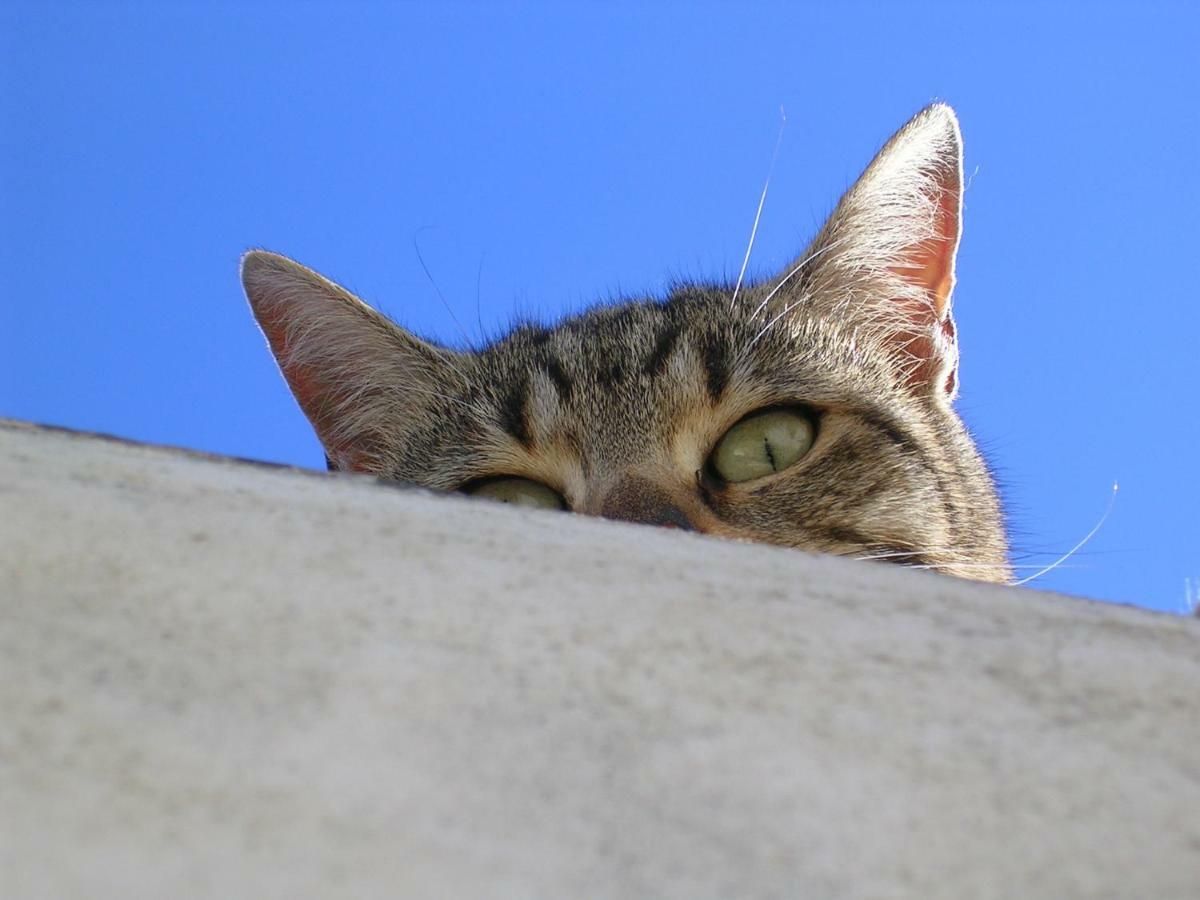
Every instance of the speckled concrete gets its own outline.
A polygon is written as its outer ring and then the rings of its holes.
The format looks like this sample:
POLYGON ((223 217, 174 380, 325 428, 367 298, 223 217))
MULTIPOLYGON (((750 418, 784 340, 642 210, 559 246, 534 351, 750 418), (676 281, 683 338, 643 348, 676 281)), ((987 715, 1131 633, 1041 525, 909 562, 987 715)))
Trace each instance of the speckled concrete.
POLYGON ((460 897, 1173 898, 1200 898, 1200 622, 1062 597, 958 582, 933 575, 382 486, 367 479, 292 471, 9 424, 0 426, 0 890, 2 898, 460 897))

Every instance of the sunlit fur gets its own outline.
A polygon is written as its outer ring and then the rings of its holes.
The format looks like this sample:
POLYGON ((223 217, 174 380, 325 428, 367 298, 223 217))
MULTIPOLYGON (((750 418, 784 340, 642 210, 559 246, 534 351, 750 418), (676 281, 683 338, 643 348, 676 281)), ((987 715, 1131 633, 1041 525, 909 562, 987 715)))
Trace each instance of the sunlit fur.
POLYGON ((956 389, 957 349, 949 305, 962 185, 960 137, 952 111, 940 105, 925 110, 894 136, 839 205, 810 247, 776 278, 742 288, 733 304, 731 286, 695 284, 678 287, 668 297, 598 308, 550 327, 522 326, 479 352, 454 352, 420 341, 321 276, 283 257, 259 251, 246 254, 242 271, 248 297, 283 371, 326 448, 331 466, 451 491, 485 478, 512 474, 545 483, 580 512, 929 568, 970 578, 1003 582, 1011 579, 998 500, 986 467, 950 404, 956 389), (813 449, 784 471, 748 482, 726 485, 706 464, 714 446, 743 416, 770 406, 809 410, 818 425, 813 449), (939 271, 940 294, 928 274, 939 271))

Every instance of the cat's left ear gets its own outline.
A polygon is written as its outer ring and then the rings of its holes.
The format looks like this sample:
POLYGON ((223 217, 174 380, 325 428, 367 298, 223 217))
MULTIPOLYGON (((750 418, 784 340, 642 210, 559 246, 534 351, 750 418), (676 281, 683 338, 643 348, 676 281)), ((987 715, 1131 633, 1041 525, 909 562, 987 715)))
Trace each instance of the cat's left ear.
POLYGON ((395 469, 397 449, 414 423, 425 420, 436 403, 445 402, 449 385, 459 384, 466 357, 417 339, 338 285, 296 262, 266 251, 251 251, 242 258, 241 274, 247 298, 282 372, 298 403, 320 437, 331 468, 389 476, 395 469))
POLYGON ((888 141, 853 187, 843 197, 831 217, 806 252, 807 262, 801 279, 819 307, 857 325, 858 332, 873 334, 895 362, 903 381, 914 391, 949 402, 956 395, 958 351, 951 301, 955 280, 955 260, 960 238, 963 185, 962 142, 956 115, 949 106, 937 103, 920 112, 888 141))

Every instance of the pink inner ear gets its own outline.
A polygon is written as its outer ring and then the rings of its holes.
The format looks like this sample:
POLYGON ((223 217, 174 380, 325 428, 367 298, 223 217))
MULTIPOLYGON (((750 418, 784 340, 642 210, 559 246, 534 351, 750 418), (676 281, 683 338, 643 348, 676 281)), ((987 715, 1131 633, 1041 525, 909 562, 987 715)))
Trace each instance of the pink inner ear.
POLYGON ((959 239, 960 219, 959 184, 955 173, 944 173, 937 183, 936 207, 934 213, 934 236, 914 245, 906 250, 904 264, 893 269, 894 273, 926 290, 935 315, 939 319, 947 314, 954 281, 954 262, 959 239))
POLYGON ((358 446, 352 442, 336 442, 332 440, 332 414, 337 405, 336 386, 329 383, 318 370, 294 362, 287 336, 287 307, 283 304, 267 303, 256 307, 258 320, 293 394, 302 410, 311 423, 325 448, 328 458, 336 464, 336 468, 347 471, 371 471, 372 458, 367 448, 358 446))
POLYGON ((284 303, 276 302, 272 298, 267 302, 255 303, 255 311, 260 325, 267 339, 272 351, 289 386, 302 409, 309 418, 313 420, 313 409, 320 404, 321 387, 318 380, 307 371, 307 367, 301 366, 292 361, 291 347, 287 339, 287 307, 284 303))
POLYGON ((913 245, 904 252, 904 264, 892 268, 893 273, 924 290, 929 304, 904 303, 907 314, 913 326, 913 330, 896 336, 908 352, 924 362, 913 369, 908 381, 914 388, 936 378, 942 379, 941 389, 952 397, 957 387, 957 355, 955 326, 951 313, 950 302, 955 280, 954 267, 960 231, 960 187, 956 171, 950 171, 938 178, 934 217, 935 236, 913 245))

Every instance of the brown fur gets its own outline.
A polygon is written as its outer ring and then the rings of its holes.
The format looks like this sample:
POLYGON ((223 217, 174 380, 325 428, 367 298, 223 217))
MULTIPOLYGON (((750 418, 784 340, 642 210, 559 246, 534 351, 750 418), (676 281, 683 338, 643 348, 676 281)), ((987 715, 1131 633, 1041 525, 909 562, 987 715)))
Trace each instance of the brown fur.
POLYGON ((289 383, 327 450, 331 466, 452 491, 493 476, 521 476, 549 486, 579 512, 930 568, 970 578, 1003 582, 1011 579, 998 500, 987 470, 951 404, 957 385, 957 347, 950 309, 963 189, 958 125, 950 108, 937 104, 918 115, 885 146, 799 260, 777 277, 741 290, 702 284, 679 287, 668 298, 595 309, 548 328, 524 326, 477 353, 457 353, 420 341, 323 277, 283 257, 257 250, 246 255, 241 269, 248 298, 289 383), (790 467, 763 478, 731 485, 713 477, 707 460, 716 442, 745 415, 772 406, 809 410, 819 428, 813 448, 790 467))

